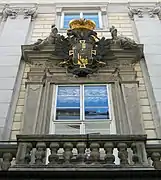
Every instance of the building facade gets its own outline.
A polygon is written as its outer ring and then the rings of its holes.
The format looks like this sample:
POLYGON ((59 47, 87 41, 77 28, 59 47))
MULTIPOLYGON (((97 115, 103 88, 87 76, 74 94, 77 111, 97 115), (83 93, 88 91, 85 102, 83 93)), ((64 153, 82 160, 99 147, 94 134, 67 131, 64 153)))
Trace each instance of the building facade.
POLYGON ((159 178, 161 166, 161 147, 160 143, 161 135, 161 87, 160 82, 161 76, 160 71, 161 67, 160 56, 161 3, 154 1, 128 1, 124 0, 100 1, 93 0, 79 2, 69 1, 46 1, 40 0, 36 3, 31 1, 23 2, 9 0, 0 3, 0 50, 1 54, 0 67, 0 113, 1 165, 2 173, 9 171, 12 177, 17 177, 19 174, 11 174, 15 172, 20 173, 25 177, 28 170, 33 178, 46 178, 50 175, 62 177, 62 171, 68 176, 71 171, 76 178, 83 172, 88 176, 95 177, 95 172, 102 172, 102 176, 116 179, 134 177, 138 179, 140 175, 159 178), (41 173, 37 176, 33 172, 41 173), (118 171, 118 176, 113 174, 118 171), (128 176, 125 177, 125 170, 128 176))

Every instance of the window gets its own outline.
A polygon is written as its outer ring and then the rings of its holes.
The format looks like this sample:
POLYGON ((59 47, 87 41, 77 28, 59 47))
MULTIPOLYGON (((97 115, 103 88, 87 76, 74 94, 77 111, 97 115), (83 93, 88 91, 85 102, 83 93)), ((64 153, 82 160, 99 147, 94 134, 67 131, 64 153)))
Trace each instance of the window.
POLYGON ((55 92, 53 102, 51 128, 51 133, 58 134, 85 134, 92 133, 109 134, 111 130, 110 131, 112 119, 110 95, 110 85, 94 85, 57 85, 55 88, 55 92))
POLYGON ((65 29, 69 28, 69 22, 73 19, 78 19, 83 18, 93 20, 95 22, 97 30, 98 28, 102 28, 102 26, 101 16, 100 12, 75 12, 71 13, 73 12, 67 13, 69 12, 64 12, 62 16, 62 23, 61 28, 65 28, 65 29))

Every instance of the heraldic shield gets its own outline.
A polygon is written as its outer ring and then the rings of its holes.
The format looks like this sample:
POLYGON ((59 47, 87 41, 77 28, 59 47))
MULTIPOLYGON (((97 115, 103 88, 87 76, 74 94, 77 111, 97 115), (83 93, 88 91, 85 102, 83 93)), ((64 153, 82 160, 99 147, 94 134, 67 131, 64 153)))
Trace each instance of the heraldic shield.
POLYGON ((79 42, 73 46, 73 50, 70 50, 69 53, 70 56, 74 56, 72 57, 73 63, 74 65, 78 65, 81 68, 87 68, 87 65, 92 65, 93 61, 93 55, 96 55, 96 50, 93 50, 93 45, 89 43, 88 42, 87 44, 85 40, 79 40, 79 42))

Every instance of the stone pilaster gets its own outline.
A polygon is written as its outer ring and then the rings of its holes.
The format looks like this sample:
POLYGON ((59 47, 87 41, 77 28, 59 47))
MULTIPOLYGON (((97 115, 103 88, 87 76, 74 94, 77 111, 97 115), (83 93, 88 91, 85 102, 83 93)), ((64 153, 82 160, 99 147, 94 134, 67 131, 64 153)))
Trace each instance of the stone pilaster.
POLYGON ((129 15, 134 22, 135 24, 136 30, 138 34, 138 39, 142 45, 143 43, 144 45, 144 53, 145 61, 142 61, 142 68, 144 69, 144 73, 148 94, 153 117, 156 130, 157 136, 160 137, 161 131, 160 132, 161 126, 161 86, 159 82, 161 81, 161 74, 160 72, 161 64, 160 60, 161 56, 161 37, 160 39, 161 33, 161 21, 160 23, 161 15, 161 5, 159 4, 154 5, 156 6, 146 7, 129 7, 129 15))
POLYGON ((0 101, 0 107, 4 110, 0 112, 0 124, 2 131, 2 139, 8 140, 9 139, 11 127, 17 99, 18 94, 17 94, 19 86, 17 83, 21 73, 20 74, 21 68, 20 64, 21 54, 21 45, 25 44, 27 40, 30 27, 31 21, 35 16, 36 11, 38 7, 28 8, 19 7, 15 6, 5 5, 4 10, 3 8, 2 14, 3 28, 1 29, 0 42, 0 48, 1 58, 2 60, 0 64, 0 85, 1 83, 0 90, 0 96, 4 97, 3 96, 4 92, 6 94, 7 100, 0 101))

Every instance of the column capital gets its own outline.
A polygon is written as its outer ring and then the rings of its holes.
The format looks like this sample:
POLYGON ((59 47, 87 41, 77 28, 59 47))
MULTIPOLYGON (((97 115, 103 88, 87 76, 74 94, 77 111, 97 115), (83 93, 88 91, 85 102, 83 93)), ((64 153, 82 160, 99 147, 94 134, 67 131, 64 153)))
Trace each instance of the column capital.
POLYGON ((2 15, 3 21, 6 21, 9 16, 11 19, 16 19, 17 16, 19 11, 20 11, 20 9, 11 7, 9 6, 11 5, 7 4, 4 6, 3 12, 2 10, 2 15))
POLYGON ((147 6, 147 7, 140 6, 142 7, 130 6, 129 4, 128 9, 128 14, 131 19, 134 20, 134 15, 136 15, 140 18, 143 18, 145 14, 148 14, 150 18, 154 18, 156 14, 160 20, 161 18, 161 5, 160 3, 156 3, 155 6, 151 7, 147 6))
POLYGON ((37 13, 38 5, 36 4, 35 3, 34 7, 15 7, 15 6, 13 7, 8 4, 6 4, 3 9, 2 14, 3 21, 6 21, 9 16, 12 19, 17 19, 15 18, 19 15, 24 15, 24 19, 31 17, 31 20, 33 20, 37 17, 37 13))
POLYGON ((31 20, 34 20, 37 16, 37 12, 38 6, 36 3, 35 6, 31 8, 24 8, 23 13, 24 13, 24 17, 25 19, 31 17, 31 20))

